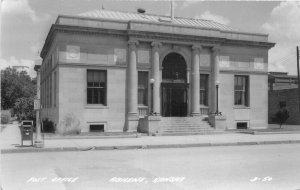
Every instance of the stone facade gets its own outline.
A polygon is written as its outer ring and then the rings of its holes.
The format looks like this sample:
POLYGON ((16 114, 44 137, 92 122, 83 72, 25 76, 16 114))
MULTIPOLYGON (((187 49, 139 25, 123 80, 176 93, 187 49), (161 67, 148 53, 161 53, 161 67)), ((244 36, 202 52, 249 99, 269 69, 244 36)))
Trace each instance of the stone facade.
MULTIPOLYGON (((41 54, 43 61, 41 68, 41 88, 42 118, 48 118, 55 123, 57 128, 63 128, 66 121, 71 119, 75 123, 79 123, 82 132, 88 132, 91 125, 104 125, 104 131, 137 131, 140 119, 155 113, 155 122, 159 122, 159 117, 164 117, 166 106, 163 101, 167 100, 169 96, 177 100, 174 93, 178 92, 185 99, 181 103, 185 104, 183 117, 205 117, 216 112, 216 102, 217 96, 216 85, 219 85, 218 95, 219 99, 218 106, 223 115, 226 128, 234 130, 237 126, 237 122, 246 122, 249 128, 266 128, 268 121, 268 72, 268 49, 275 45, 267 41, 267 35, 236 32, 187 26, 169 23, 160 23, 131 20, 127 21, 64 16, 59 16, 55 24, 51 27, 41 54), (106 72, 106 104, 87 104, 87 70, 100 70, 106 72), (174 78, 171 82, 166 79, 164 68, 167 56, 173 53, 185 63, 184 80, 175 71, 174 78), (235 76, 247 76, 249 88, 247 98, 250 104, 246 106, 235 106, 235 91, 234 86, 235 76), (145 106, 138 104, 138 71, 144 71, 148 73, 147 98, 145 106), (207 105, 200 105, 200 74, 208 75, 207 105), (175 91, 180 87, 184 91, 175 91)), ((179 114, 172 111, 173 115, 179 114)))

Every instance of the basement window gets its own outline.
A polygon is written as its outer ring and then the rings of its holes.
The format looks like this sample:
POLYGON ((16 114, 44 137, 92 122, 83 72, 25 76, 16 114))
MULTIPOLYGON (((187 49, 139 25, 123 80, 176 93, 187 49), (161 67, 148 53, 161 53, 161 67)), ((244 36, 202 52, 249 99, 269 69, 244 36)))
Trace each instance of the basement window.
POLYGON ((90 132, 104 132, 104 124, 99 124, 97 125, 90 125, 90 132))
POLYGON ((247 129, 248 127, 248 123, 246 122, 237 122, 237 129, 247 129))

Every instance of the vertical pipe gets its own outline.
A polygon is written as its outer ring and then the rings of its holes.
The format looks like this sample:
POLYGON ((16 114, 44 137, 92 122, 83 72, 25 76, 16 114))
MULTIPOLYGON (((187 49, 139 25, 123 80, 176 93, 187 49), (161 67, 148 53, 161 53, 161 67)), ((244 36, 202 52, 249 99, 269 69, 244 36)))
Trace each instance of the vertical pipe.
POLYGON ((297 69, 298 83, 298 99, 299 101, 298 100, 299 112, 299 116, 300 114, 300 76, 299 71, 300 73, 299 68, 299 48, 297 45, 296 49, 297 53, 296 51, 297 57, 297 69))
POLYGON ((218 100, 219 98, 218 97, 218 92, 219 86, 220 85, 216 84, 216 111, 215 115, 219 115, 219 111, 218 102, 219 104, 218 100))

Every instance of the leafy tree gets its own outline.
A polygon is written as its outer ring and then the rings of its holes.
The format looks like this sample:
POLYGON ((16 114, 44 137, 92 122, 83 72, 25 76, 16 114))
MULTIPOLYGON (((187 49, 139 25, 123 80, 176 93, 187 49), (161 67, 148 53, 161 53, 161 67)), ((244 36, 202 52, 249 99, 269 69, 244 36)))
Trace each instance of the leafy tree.
POLYGON ((34 107, 33 105, 34 99, 33 97, 25 98, 26 97, 21 97, 16 100, 14 108, 14 111, 19 119, 24 120, 33 120, 35 116, 34 107))
POLYGON ((1 108, 5 110, 8 109, 14 108, 15 113, 19 116, 19 119, 31 119, 34 117, 33 110, 33 101, 36 94, 36 79, 31 79, 29 75, 28 75, 26 71, 18 72, 10 67, 9 67, 4 70, 1 70, 1 108))

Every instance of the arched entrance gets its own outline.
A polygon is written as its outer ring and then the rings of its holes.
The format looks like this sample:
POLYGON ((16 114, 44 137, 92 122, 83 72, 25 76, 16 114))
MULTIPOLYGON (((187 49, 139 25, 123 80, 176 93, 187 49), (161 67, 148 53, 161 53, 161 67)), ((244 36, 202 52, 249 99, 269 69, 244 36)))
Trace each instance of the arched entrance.
POLYGON ((187 67, 186 62, 182 55, 175 53, 170 53, 163 59, 162 66, 163 67, 162 74, 162 116, 169 117, 187 116, 187 94, 188 90, 187 77, 187 67))

